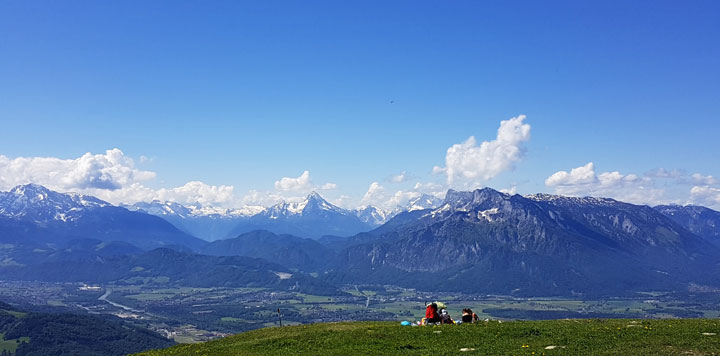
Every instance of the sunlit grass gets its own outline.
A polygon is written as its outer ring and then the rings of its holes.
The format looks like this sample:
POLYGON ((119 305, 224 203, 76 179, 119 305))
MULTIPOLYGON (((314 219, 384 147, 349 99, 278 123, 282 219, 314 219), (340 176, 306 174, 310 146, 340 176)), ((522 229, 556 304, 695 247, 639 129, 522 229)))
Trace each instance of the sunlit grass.
POLYGON ((168 349, 141 353, 148 356, 167 355, 350 355, 358 354, 373 355, 455 355, 461 352, 480 355, 674 355, 682 354, 707 355, 717 354, 720 349, 720 321, 703 319, 647 320, 614 319, 610 320, 570 320, 499 322, 494 321, 471 325, 454 325, 423 327, 400 326, 398 322, 359 322, 318 324, 256 330, 205 343, 190 345, 180 345, 168 349))

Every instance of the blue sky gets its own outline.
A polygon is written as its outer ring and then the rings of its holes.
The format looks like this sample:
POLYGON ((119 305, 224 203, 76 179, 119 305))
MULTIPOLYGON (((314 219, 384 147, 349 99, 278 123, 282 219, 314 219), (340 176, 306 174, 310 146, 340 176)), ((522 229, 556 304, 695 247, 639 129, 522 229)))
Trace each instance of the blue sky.
POLYGON ((233 186, 233 199, 218 200, 227 205, 239 205, 248 191, 275 197, 291 197, 333 183, 323 194, 347 205, 359 204, 373 181, 383 186, 386 200, 398 191, 410 194, 483 186, 523 193, 550 192, 577 195, 605 195, 640 203, 691 202, 720 206, 719 169, 717 163, 720 104, 720 22, 720 3, 713 1, 480 2, 378 1, 199 1, 195 2, 159 1, 1 1, 0 6, 0 120, 2 124, 0 188, 34 179, 61 190, 86 190, 111 200, 132 199, 134 193, 117 193, 135 183, 154 191, 184 186, 188 181, 200 181, 208 187, 233 186), (433 166, 446 167, 446 150, 474 136, 480 142, 495 140, 500 122, 525 114, 531 137, 516 144, 523 154, 489 178, 475 178, 449 184, 444 173, 432 174, 433 166), (75 166, 84 154, 101 155, 114 147, 123 151, 122 163, 91 163, 103 173, 75 166), (306 169, 312 182, 283 191, 280 178, 298 178, 306 169), (115 193, 99 191, 92 174, 103 174, 113 180, 115 193), (44 165, 31 157, 56 157, 66 163, 44 165), (79 178, 52 181, 48 172, 79 178), (570 172, 591 162, 594 176, 582 170, 570 172), (390 177, 406 172, 404 182, 394 183, 390 177), (123 177, 123 167, 143 173, 123 177), (549 183, 547 179, 558 171, 568 172, 549 183), (417 184, 435 183, 434 188, 412 188, 417 184), (615 181, 600 174, 618 171, 615 181))

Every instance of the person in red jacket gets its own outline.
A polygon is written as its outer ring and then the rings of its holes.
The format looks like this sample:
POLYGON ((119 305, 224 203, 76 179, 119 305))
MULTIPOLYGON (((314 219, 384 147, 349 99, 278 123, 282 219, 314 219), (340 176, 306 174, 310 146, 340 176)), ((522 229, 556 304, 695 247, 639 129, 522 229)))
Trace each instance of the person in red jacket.
POLYGON ((436 303, 431 303, 426 307, 425 324, 427 325, 431 323, 438 323, 442 321, 438 312, 438 308, 436 303))

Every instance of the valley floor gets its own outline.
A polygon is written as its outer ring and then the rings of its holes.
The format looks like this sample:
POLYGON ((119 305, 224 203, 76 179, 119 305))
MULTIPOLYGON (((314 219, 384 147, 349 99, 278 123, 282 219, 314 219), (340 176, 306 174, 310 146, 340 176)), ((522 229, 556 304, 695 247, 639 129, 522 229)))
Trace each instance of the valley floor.
POLYGON ((717 318, 720 314, 720 293, 712 291, 698 291, 679 293, 639 293, 633 296, 599 299, 545 298, 518 298, 509 296, 475 295, 452 293, 431 293, 390 286, 351 285, 342 287, 344 295, 324 296, 266 290, 262 288, 195 288, 171 285, 162 280, 127 281, 121 283, 90 287, 82 283, 0 282, 0 300, 20 305, 32 303, 32 308, 59 308, 67 312, 116 315, 131 324, 150 329, 181 343, 190 343, 206 341, 241 332, 278 325, 277 309, 281 309, 284 325, 290 325, 344 321, 382 320, 395 321, 405 320, 416 321, 424 317, 425 303, 437 300, 447 303, 451 317, 458 318, 462 308, 472 308, 482 319, 509 320, 523 319, 528 320, 613 318, 646 319, 695 318, 717 318))
POLYGON ((720 320, 703 319, 647 320, 613 319, 577 319, 570 320, 501 322, 493 321, 470 325, 420 326, 402 326, 397 322, 358 322, 326 323, 298 326, 265 328, 199 344, 181 345, 162 350, 143 352, 137 356, 228 355, 456 355, 460 354, 495 355, 720 355, 720 320))

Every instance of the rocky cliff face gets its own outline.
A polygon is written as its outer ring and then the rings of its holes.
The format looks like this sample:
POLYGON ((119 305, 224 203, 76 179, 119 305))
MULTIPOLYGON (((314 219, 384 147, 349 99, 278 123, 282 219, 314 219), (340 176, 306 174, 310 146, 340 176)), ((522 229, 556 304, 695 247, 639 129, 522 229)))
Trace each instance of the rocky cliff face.
POLYGON ((720 212, 701 206, 691 206, 666 205, 654 207, 657 211, 669 218, 693 233, 716 245, 720 245, 720 212))
POLYGON ((600 289, 613 289, 642 284, 657 287, 675 285, 690 278, 702 278, 702 266, 717 260, 718 250, 651 208, 618 202, 612 199, 574 198, 546 195, 521 196, 504 194, 487 188, 470 192, 449 191, 441 207, 420 211, 413 219, 400 215, 362 241, 346 249, 344 257, 351 267, 377 277, 401 273, 433 275, 437 285, 460 287, 464 284, 494 286, 504 291, 535 289, 560 293, 583 290, 596 292, 600 289))

